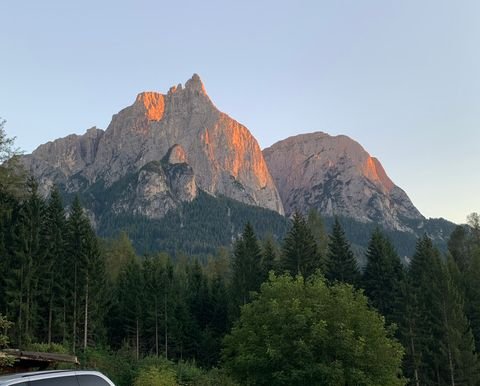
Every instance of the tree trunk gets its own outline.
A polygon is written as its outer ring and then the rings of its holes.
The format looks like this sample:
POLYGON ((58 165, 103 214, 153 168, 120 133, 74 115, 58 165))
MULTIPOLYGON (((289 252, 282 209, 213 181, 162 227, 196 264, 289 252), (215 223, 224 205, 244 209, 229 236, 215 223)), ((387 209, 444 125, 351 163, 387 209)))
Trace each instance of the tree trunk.
POLYGON ((165 359, 168 359, 168 328, 167 323, 168 319, 167 314, 167 292, 165 292, 164 299, 164 319, 165 317, 164 324, 165 344, 165 359))
POLYGON ((85 309, 84 314, 85 312, 84 325, 84 337, 83 346, 85 352, 87 348, 88 334, 88 311, 89 291, 89 280, 88 273, 86 277, 85 296, 85 309))
POLYGON ((72 329, 73 327, 72 336, 72 351, 74 355, 76 351, 76 322, 77 314, 76 316, 77 306, 77 264, 75 261, 74 268, 74 280, 73 301, 73 324, 72 329))
POLYGON ((139 358, 139 320, 137 316, 136 323, 136 359, 138 362, 139 358))
POLYGON ((158 303, 157 296, 155 296, 155 347, 156 355, 158 358, 159 354, 159 343, 158 324, 158 303))
POLYGON ((415 384, 416 386, 420 386, 418 370, 417 365, 415 359, 415 345, 414 343, 412 330, 411 325, 409 329, 410 335, 410 343, 412 355, 413 364, 414 368, 414 376, 415 384))
POLYGON ((50 297, 49 305, 48 324, 48 339, 47 337, 48 344, 50 347, 52 340, 52 327, 53 309, 52 311, 53 305, 53 291, 50 297))

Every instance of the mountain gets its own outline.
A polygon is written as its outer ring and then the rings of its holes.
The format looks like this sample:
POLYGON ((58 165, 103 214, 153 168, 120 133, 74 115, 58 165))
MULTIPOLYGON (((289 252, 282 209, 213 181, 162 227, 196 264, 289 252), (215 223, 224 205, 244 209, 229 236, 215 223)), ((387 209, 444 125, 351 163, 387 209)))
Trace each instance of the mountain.
POLYGON ((410 226, 406 222, 425 220, 412 203, 405 192, 391 181, 379 161, 367 153, 360 144, 344 135, 333 136, 320 132, 298 135, 278 142, 263 151, 266 162, 278 188, 287 216, 296 210, 306 214, 310 208, 315 208, 325 216, 339 216, 351 218, 364 223, 374 222, 382 225, 388 229, 404 231, 410 231, 410 226))
POLYGON ((241 232, 246 221, 252 223, 260 236, 270 234, 279 241, 290 226, 287 217, 297 210, 305 214, 312 208, 318 209, 329 228, 335 215, 341 218, 348 237, 361 255, 375 226, 380 224, 391 238, 402 255, 409 256, 414 249, 416 237, 426 232, 443 247, 454 225, 444 220, 426 220, 412 203, 404 191, 392 182, 377 159, 373 158, 356 142, 345 136, 332 137, 324 133, 305 134, 285 139, 262 151, 248 129, 217 109, 210 99, 199 76, 194 74, 185 84, 171 87, 168 93, 144 92, 139 94, 132 105, 115 114, 106 130, 91 128, 82 135, 71 135, 40 146, 31 154, 22 157, 24 165, 38 180, 41 191, 46 194, 55 183, 59 188, 68 204, 78 194, 100 236, 112 237, 121 230, 126 230, 140 253, 157 250, 182 251, 203 255, 214 252, 216 247, 231 243, 241 232))
POLYGON ((247 204, 259 206, 283 214, 283 206, 258 144, 247 128, 218 110, 211 101, 199 76, 195 74, 185 84, 170 88, 167 94, 145 92, 138 95, 134 103, 113 116, 111 123, 105 131, 92 127, 83 136, 73 135, 39 146, 32 154, 24 156, 23 162, 38 180, 44 192, 56 183, 66 195, 80 194, 96 220, 107 213, 141 215, 151 219, 162 218, 171 210, 179 207, 181 203, 193 201, 201 190, 213 196, 224 196, 247 204))

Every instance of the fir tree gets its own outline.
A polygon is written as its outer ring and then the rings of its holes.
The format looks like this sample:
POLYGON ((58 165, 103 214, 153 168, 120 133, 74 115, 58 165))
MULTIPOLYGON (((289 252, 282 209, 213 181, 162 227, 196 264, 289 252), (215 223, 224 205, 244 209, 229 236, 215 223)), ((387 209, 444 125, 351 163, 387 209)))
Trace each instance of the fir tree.
POLYGON ((258 291, 262 282, 262 277, 261 262, 262 256, 258 241, 251 225, 247 222, 241 237, 234 243, 234 252, 232 268, 233 269, 232 286, 232 294, 236 304, 240 306, 246 304, 250 299, 250 292, 254 291, 258 291))
POLYGON ((338 218, 335 219, 328 247, 326 269, 326 276, 331 282, 338 281, 344 282, 352 284, 357 284, 359 279, 359 272, 356 259, 352 251, 338 218))
POLYGON ((277 253, 275 243, 272 236, 270 235, 263 241, 262 256, 261 261, 262 279, 263 283, 268 277, 270 271, 277 271, 277 253))
POLYGON ((314 237, 304 218, 300 213, 296 212, 293 217, 291 228, 285 238, 282 253, 280 265, 284 272, 289 272, 292 276, 301 275, 305 278, 307 278, 314 274, 317 269, 321 269, 323 264, 321 258, 318 253, 318 247, 314 237))
POLYGON ((46 339, 47 343, 51 344, 53 339, 61 337, 62 325, 62 300, 65 296, 66 276, 66 263, 65 259, 66 249, 66 221, 63 203, 59 192, 57 188, 53 187, 47 204, 43 237, 43 261, 44 273, 40 279, 44 297, 44 306, 43 310, 45 323, 43 335, 46 339))
POLYGON ((372 304, 381 314, 385 316, 388 322, 393 323, 398 323, 402 292, 401 287, 404 276, 403 268, 399 258, 393 246, 388 238, 386 238, 379 228, 376 228, 371 237, 366 254, 367 263, 363 273, 362 284, 366 294, 372 304))

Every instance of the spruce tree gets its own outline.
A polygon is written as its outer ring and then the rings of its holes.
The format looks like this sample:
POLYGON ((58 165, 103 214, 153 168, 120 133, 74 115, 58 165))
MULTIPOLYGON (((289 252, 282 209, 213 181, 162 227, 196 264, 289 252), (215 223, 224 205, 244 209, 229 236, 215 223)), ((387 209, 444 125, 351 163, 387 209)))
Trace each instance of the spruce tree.
POLYGON ((408 285, 406 289, 406 302, 404 310, 404 321, 402 325, 403 338, 406 349, 406 367, 407 371, 416 384, 444 384, 453 385, 458 384, 475 385, 478 378, 478 363, 474 348, 473 336, 465 313, 463 291, 459 282, 461 275, 453 259, 449 259, 446 263, 441 260, 439 252, 433 245, 430 239, 426 235, 417 242, 416 252, 412 259, 408 275, 408 285))
POLYGON ((241 237, 235 242, 234 246, 232 270, 232 294, 236 304, 239 306, 246 304, 250 299, 250 293, 253 291, 258 291, 262 282, 262 276, 261 263, 262 255, 257 238, 250 223, 247 223, 241 237))
POLYGON ((399 258, 393 246, 388 238, 381 232, 379 228, 376 228, 371 236, 366 254, 367 263, 362 278, 362 285, 368 298, 371 303, 386 319, 390 323, 398 323, 402 291, 401 287, 404 276, 403 268, 399 258))
POLYGON ((441 275, 441 266, 439 253, 426 235, 418 240, 415 253, 411 261, 408 273, 408 285, 405 290, 406 301, 402 326, 402 333, 406 351, 406 366, 407 374, 413 379, 415 384, 435 384, 440 363, 438 344, 442 335, 440 301, 440 290, 438 280, 441 275))
POLYGON ((460 273, 454 260, 450 258, 446 264, 442 264, 442 276, 438 278, 440 289, 440 305, 442 334, 439 345, 442 362, 439 367, 439 376, 447 384, 453 385, 457 384, 476 385, 476 380, 480 377, 478 360, 475 350, 475 345, 474 338, 467 319, 464 308, 464 296, 459 281, 460 277, 460 273))
POLYGON ((280 264, 283 271, 288 273, 293 276, 300 275, 307 279, 323 266, 321 257, 318 252, 318 247, 314 237, 304 217, 297 211, 293 216, 291 227, 284 240, 280 264))
POLYGON ((326 267, 326 278, 332 282, 338 281, 356 285, 359 280, 359 271, 356 259, 351 249, 350 244, 337 217, 335 220, 329 242, 328 247, 326 267))
POLYGON ((270 271, 277 271, 277 253, 275 243, 272 236, 270 235, 263 241, 262 256, 261 262, 262 278, 263 283, 268 277, 270 271))
POLYGON ((66 263, 65 259, 66 249, 66 218, 63 203, 58 189, 54 186, 51 191, 46 210, 44 231, 43 234, 43 260, 44 274, 40 278, 44 296, 43 301, 44 305, 43 310, 45 322, 43 336, 48 344, 52 344, 52 340, 59 340, 62 335, 62 313, 63 299, 65 295, 66 279, 66 263))
POLYGON ((40 319, 38 312, 39 291, 38 286, 38 279, 43 272, 44 268, 41 263, 42 230, 43 226, 45 203, 40 197, 38 191, 38 185, 33 178, 29 178, 27 185, 28 197, 18 208, 18 212, 14 214, 16 218, 13 234, 13 251, 14 255, 11 261, 11 273, 6 279, 6 295, 9 306, 14 316, 10 319, 15 322, 16 343, 20 346, 35 340, 35 331, 40 319))

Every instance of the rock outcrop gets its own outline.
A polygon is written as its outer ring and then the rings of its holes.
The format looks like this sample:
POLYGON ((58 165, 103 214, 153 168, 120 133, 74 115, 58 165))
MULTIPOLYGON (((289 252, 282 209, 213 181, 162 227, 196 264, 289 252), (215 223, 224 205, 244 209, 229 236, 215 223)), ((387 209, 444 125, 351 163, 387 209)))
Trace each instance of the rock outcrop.
POLYGON ((423 216, 414 206, 404 191, 392 182, 377 159, 369 155, 358 143, 346 136, 331 136, 321 132, 299 135, 278 142, 263 151, 264 156, 282 199, 286 213, 290 214, 296 210, 305 213, 311 208, 316 208, 321 214, 331 216, 336 215, 350 217, 363 222, 376 222, 390 229, 406 231, 410 230, 407 224, 409 220, 422 220, 423 216))
POLYGON ((110 189, 119 181, 130 175, 136 175, 138 179, 127 195, 121 200, 112 204, 113 210, 143 214, 153 218, 159 218, 180 202, 194 199, 198 188, 212 195, 223 195, 245 203, 259 206, 283 213, 283 206, 258 144, 247 128, 218 110, 211 101, 199 76, 195 74, 185 84, 170 88, 167 94, 145 92, 138 95, 134 103, 113 116, 111 123, 105 131, 93 128, 81 136, 72 135, 40 146, 31 154, 24 157, 25 166, 39 179, 41 187, 47 189, 56 182, 67 193, 84 192, 94 186, 98 189, 110 189), (144 168, 156 162, 160 162, 157 168, 144 168))

